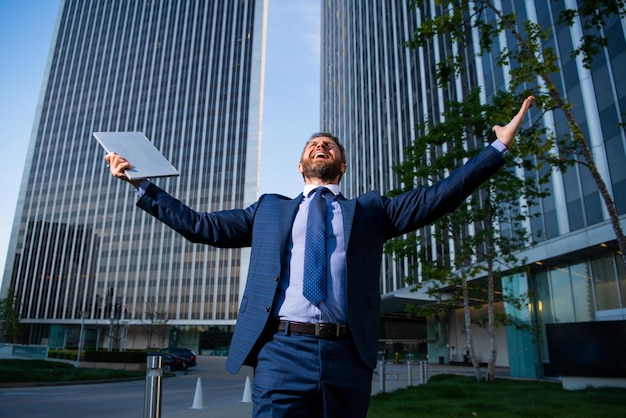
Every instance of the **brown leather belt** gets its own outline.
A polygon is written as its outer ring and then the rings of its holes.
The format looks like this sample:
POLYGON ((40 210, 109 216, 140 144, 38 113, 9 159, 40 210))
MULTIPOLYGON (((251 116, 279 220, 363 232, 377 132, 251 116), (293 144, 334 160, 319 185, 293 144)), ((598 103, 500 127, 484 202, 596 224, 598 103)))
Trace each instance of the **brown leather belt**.
POLYGON ((341 324, 315 323, 305 323, 281 320, 278 324, 278 331, 286 331, 287 333, 292 332, 301 334, 314 336, 320 338, 337 338, 349 336, 349 329, 347 325, 341 324))

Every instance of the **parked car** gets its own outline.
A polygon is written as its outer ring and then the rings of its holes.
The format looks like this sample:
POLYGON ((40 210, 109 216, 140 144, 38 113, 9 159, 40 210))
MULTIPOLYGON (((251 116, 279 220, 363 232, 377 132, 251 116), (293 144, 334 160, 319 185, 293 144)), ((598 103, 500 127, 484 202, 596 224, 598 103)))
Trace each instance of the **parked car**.
POLYGON ((163 352, 175 355, 179 357, 183 358, 187 365, 187 367, 192 367, 196 366, 196 360, 197 356, 195 352, 191 350, 186 348, 172 347, 168 347, 160 351, 163 352))
POLYGON ((184 359, 178 356, 168 353, 161 351, 157 352, 152 352, 148 353, 148 356, 159 356, 163 358, 163 371, 166 372, 182 370, 186 370, 188 366, 184 359))

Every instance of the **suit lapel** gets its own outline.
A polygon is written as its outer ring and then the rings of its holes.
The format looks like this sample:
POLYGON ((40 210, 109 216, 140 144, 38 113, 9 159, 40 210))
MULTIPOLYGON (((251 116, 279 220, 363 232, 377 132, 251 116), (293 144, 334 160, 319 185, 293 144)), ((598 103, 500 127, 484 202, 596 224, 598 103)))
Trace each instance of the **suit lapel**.
POLYGON ((303 195, 301 194, 294 199, 290 200, 285 200, 281 201, 280 208, 281 213, 280 220, 281 218, 280 230, 281 248, 285 249, 288 247, 293 225, 294 220, 300 204, 302 201, 303 195))
POLYGON ((341 208, 344 228, 344 235, 346 250, 349 245, 349 241, 354 219, 356 204, 356 199, 346 200, 342 195, 337 200, 341 208))

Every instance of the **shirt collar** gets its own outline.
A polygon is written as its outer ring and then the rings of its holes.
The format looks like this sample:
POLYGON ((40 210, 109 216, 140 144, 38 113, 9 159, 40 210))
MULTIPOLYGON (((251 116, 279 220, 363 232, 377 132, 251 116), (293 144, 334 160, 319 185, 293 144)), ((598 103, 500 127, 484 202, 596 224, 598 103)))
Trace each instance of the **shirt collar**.
POLYGON ((336 197, 340 194, 340 188, 338 184, 331 184, 320 186, 310 184, 306 184, 304 185, 303 194, 306 198, 312 190, 318 187, 325 187, 329 189, 336 197))

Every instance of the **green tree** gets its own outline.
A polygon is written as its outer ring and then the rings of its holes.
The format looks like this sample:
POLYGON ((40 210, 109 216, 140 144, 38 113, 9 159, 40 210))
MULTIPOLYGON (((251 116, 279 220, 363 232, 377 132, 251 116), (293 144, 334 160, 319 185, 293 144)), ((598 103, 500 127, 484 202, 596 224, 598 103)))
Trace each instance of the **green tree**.
POLYGON ((3 341, 11 343, 18 343, 21 335, 19 312, 17 309, 17 299, 14 291, 11 287, 7 293, 6 297, 0 300, 0 334, 3 341))
MULTIPOLYGON (((509 71, 506 90, 497 93, 493 102, 498 101, 502 109, 508 109, 510 103, 519 103, 519 92, 525 95, 532 91, 540 108, 547 112, 561 112, 569 128, 569 133, 558 137, 555 131, 543 131, 544 141, 523 141, 518 147, 524 170, 517 171, 528 174, 534 170, 540 177, 548 172, 540 167, 531 170, 528 164, 547 160, 556 170, 563 170, 576 163, 587 168, 597 187, 611 220, 624 265, 626 268, 626 243, 615 203, 605 181, 596 164, 590 145, 572 111, 573 107, 554 81, 554 76, 561 71, 557 54, 550 45, 551 29, 530 20, 519 22, 514 14, 506 14, 491 1, 438 0, 439 13, 433 15, 431 10, 420 15, 424 18, 407 45, 412 48, 437 48, 435 41, 447 46, 436 67, 437 85, 444 90, 453 89, 459 79, 466 81, 470 78, 467 59, 473 59, 474 54, 482 55, 491 54, 495 43, 506 37, 508 46, 501 48, 495 62, 509 71), (525 148, 527 144, 541 152, 525 148), (476 36, 479 50, 474 50, 476 36), (548 152, 549 147, 554 147, 555 152, 548 152)), ((479 227, 473 235, 463 231, 463 220, 458 227, 453 219, 445 219, 431 229, 439 238, 438 242, 446 242, 446 235, 451 236, 456 260, 474 260, 478 255, 466 252, 461 241, 485 250, 485 254, 504 256, 513 255, 527 239, 522 217, 532 214, 532 202, 520 196, 520 206, 531 212, 514 214, 507 220, 502 220, 515 205, 512 200, 504 204, 500 200, 491 198, 498 189, 491 184, 480 201, 484 216, 483 221, 473 222, 479 227), (519 240, 501 241, 502 226, 508 224, 508 232, 518 234, 519 240)), ((590 69, 597 54, 605 52, 609 41, 603 30, 608 19, 623 19, 626 14, 624 1, 583 1, 577 2, 577 9, 563 8, 558 17, 558 25, 581 31, 580 42, 572 49, 572 56, 580 59, 585 70, 590 69)), ((464 266, 446 260, 446 254, 436 250, 437 257, 421 253, 420 258, 423 278, 426 273, 447 280, 456 274, 466 313, 466 329, 469 322, 469 288, 467 279, 479 273, 476 265, 464 266), (439 267, 445 270, 434 273, 439 267)), ((494 295, 494 257, 486 256, 485 260, 487 280, 488 326, 491 350, 487 379, 493 379, 492 367, 495 361, 494 318, 492 306, 494 295)), ((480 114, 488 120, 506 120, 486 110, 480 114)), ((408 244, 400 244, 397 254, 406 253, 408 244)), ((475 215, 465 213, 460 217, 469 223, 475 215)), ((433 125, 420 128, 429 135, 434 129, 433 125)), ((420 161, 419 156, 413 162, 434 166, 431 161, 420 161)), ((421 7, 424 2, 412 1, 412 7, 421 7)), ((412 237, 413 243, 424 242, 424 238, 412 237)), ((471 335, 468 333, 468 344, 471 350, 471 335)), ((447 123, 452 113, 444 118, 447 123)))
MULTIPOLYGON (((472 322, 486 325, 491 344, 487 374, 488 380, 493 380, 497 355, 494 329, 499 323, 511 321, 504 316, 496 318, 494 306, 497 282, 503 270, 509 271, 522 264, 515 255, 533 244, 524 223, 533 216, 532 207, 547 194, 543 187, 548 181, 549 171, 543 169, 544 162, 535 156, 549 153, 551 142, 538 140, 543 133, 531 125, 523 131, 524 143, 514 148, 507 168, 500 171, 481 187, 466 204, 436 221, 431 227, 388 244, 387 251, 401 257, 408 256, 417 260, 414 270, 421 269, 422 283, 427 283, 427 293, 438 302, 420 310, 417 314, 428 315, 463 307, 468 348, 477 379, 482 378, 474 352, 471 328, 472 322), (487 304, 487 318, 472 318, 471 307, 478 308, 487 304), (486 277, 486 280, 471 280, 478 277, 486 277)), ((423 133, 406 151, 406 161, 395 169, 401 182, 407 189, 436 182, 479 152, 490 132, 489 120, 505 120, 503 105, 497 96, 492 104, 481 104, 479 90, 474 90, 461 102, 447 102, 447 110, 438 124, 427 123, 417 128, 423 133)))
MULTIPOLYGON (((510 79, 506 90, 512 98, 521 89, 532 90, 537 98, 537 102, 544 111, 562 112, 570 132, 557 138, 558 153, 550 156, 550 162, 559 170, 578 163, 587 169, 596 185, 610 218, 625 269, 626 267, 626 240, 615 202, 604 179, 597 166, 590 144, 590 138, 586 138, 573 110, 573 105, 555 81, 555 75, 561 72, 559 57, 549 42, 552 36, 551 29, 531 20, 519 22, 514 14, 506 14, 491 1, 439 0, 438 4, 442 13, 436 16, 426 16, 408 43, 409 47, 418 48, 429 44, 433 39, 440 38, 457 45, 456 52, 445 57, 437 64, 437 81, 441 87, 449 86, 459 74, 468 74, 465 64, 471 57, 463 55, 469 50, 470 33, 479 33, 479 50, 475 51, 479 56, 496 54, 498 64, 509 68, 510 79), (496 41, 504 34, 510 42, 508 48, 496 49, 496 41)), ((606 35, 605 26, 611 19, 624 19, 626 15, 626 0, 581 0, 576 2, 577 8, 568 8, 564 6, 557 17, 558 25, 580 31, 580 41, 572 50, 572 57, 581 59, 584 70, 591 70, 595 56, 608 53, 607 48, 610 40, 606 35)), ((420 1, 411 1, 413 7, 419 7, 420 1)), ((554 132, 548 134, 557 137, 554 132)))

